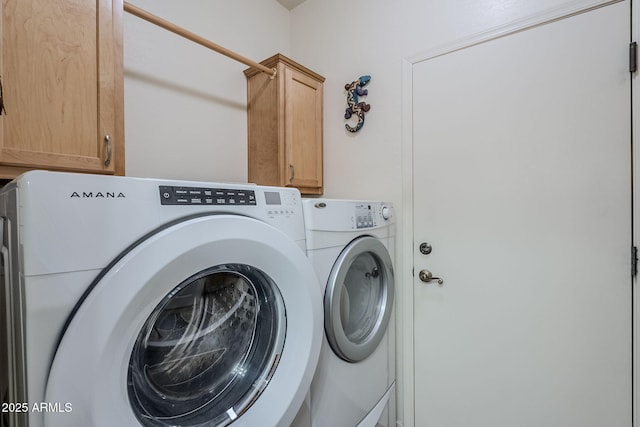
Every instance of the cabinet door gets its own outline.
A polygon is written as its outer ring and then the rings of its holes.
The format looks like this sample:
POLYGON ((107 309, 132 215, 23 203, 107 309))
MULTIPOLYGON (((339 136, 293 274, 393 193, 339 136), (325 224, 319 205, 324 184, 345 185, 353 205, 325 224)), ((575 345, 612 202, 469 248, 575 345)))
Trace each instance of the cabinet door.
POLYGON ((113 139, 122 135, 116 129, 115 100, 116 56, 114 50, 117 41, 113 16, 113 0, 2 0, 2 38, 0 67, 6 113, 0 116, 0 177, 9 177, 29 168, 41 168, 108 173, 114 173, 113 139))
POLYGON ((322 136, 322 88, 323 84, 295 70, 285 68, 285 156, 288 178, 285 185, 297 187, 305 194, 321 194, 323 185, 322 178, 323 159, 322 136))

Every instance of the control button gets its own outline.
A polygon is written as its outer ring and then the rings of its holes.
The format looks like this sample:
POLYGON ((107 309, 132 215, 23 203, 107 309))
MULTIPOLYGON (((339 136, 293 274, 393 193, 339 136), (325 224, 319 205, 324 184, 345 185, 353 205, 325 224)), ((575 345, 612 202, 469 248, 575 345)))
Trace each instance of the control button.
POLYGON ((391 218, 392 214, 391 209, 387 206, 383 206, 381 212, 382 217, 384 220, 388 220, 391 218))

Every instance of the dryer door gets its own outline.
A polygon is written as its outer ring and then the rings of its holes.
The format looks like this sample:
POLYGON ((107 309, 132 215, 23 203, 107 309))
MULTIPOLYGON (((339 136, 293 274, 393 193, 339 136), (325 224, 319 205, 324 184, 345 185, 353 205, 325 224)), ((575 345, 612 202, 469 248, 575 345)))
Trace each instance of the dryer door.
POLYGON ((344 360, 351 362, 357 362, 366 358, 376 349, 386 332, 392 311, 394 296, 394 278, 391 258, 386 248, 380 240, 369 236, 362 236, 350 242, 340 254, 333 267, 328 280, 325 295, 325 329, 328 340, 335 353, 344 360))
POLYGON ((48 380, 46 402, 58 402, 62 410, 45 413, 45 426, 225 426, 232 423, 236 426, 289 426, 307 392, 318 359, 322 329, 320 293, 313 268, 300 248, 282 232, 262 222, 245 217, 226 215, 210 215, 186 220, 153 232, 127 250, 104 271, 74 311, 59 343, 48 380))

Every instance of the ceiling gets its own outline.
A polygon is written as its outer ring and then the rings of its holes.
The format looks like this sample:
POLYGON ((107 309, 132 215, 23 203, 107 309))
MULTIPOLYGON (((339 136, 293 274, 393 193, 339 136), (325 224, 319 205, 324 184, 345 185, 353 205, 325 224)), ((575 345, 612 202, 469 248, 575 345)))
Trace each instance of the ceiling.
POLYGON ((294 8, 305 1, 306 0, 277 0, 278 2, 289 10, 293 9, 294 8))

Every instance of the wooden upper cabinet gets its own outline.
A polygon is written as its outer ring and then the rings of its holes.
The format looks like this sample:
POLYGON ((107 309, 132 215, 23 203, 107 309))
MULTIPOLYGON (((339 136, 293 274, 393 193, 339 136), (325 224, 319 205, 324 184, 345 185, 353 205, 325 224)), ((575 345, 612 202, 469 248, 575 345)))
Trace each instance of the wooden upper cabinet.
POLYGON ((265 66, 278 69, 276 78, 254 69, 244 70, 248 83, 248 182, 265 185, 290 186, 298 188, 302 194, 323 194, 323 77, 282 55, 278 54, 261 62, 265 66))
POLYGON ((2 0, 1 12, 0 78, 6 112, 0 118, 0 178, 11 178, 29 169, 45 169, 114 174, 124 174, 124 140, 122 49, 122 0, 2 0))

